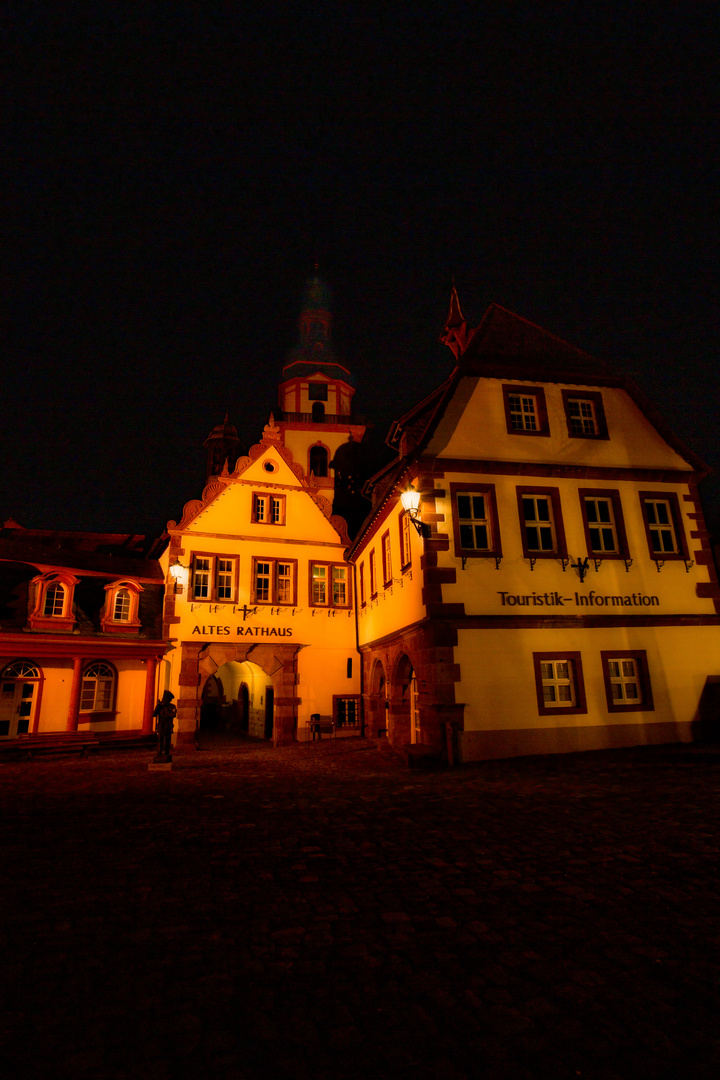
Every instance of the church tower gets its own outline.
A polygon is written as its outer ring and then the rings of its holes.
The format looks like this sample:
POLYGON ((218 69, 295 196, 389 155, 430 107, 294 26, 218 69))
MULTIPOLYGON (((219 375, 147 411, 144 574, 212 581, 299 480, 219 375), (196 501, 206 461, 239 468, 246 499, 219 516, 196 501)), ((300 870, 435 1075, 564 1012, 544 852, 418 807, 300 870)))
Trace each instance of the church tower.
POLYGON ((329 289, 318 275, 316 264, 314 274, 308 281, 299 322, 299 339, 283 369, 283 379, 279 388, 280 413, 276 418, 284 443, 308 475, 312 473, 316 484, 333 505, 333 512, 348 518, 357 499, 359 463, 350 468, 348 462, 357 462, 359 447, 366 429, 363 420, 352 415, 352 399, 356 389, 350 384, 350 372, 337 361, 331 339, 332 314, 329 289))

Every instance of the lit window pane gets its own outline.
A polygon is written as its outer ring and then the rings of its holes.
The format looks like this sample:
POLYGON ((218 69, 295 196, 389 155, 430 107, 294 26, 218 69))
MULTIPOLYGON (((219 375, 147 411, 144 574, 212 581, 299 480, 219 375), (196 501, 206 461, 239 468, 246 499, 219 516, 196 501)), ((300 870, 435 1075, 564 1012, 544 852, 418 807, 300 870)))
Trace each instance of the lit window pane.
POLYGON ((292 564, 277 563, 277 573, 278 577, 277 584, 277 599, 278 603, 292 603, 293 595, 292 564))
POLYGON ((312 565, 312 587, 313 603, 318 604, 325 604, 327 599, 326 583, 327 569, 325 566, 312 565))
POLYGON ((342 606, 347 603, 347 595, 346 574, 347 572, 345 567, 333 567, 333 604, 342 606))

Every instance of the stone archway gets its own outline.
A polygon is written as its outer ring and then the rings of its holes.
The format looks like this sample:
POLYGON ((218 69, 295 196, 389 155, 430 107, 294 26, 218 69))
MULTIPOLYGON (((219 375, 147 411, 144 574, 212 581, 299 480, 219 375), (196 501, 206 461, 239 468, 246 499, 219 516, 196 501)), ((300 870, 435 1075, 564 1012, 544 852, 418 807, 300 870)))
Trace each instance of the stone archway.
POLYGON ((389 713, 388 736, 394 746, 400 746, 419 741, 417 681, 412 664, 407 654, 403 654, 396 662, 389 695, 390 705, 389 713))
POLYGON ((366 723, 370 738, 377 738, 386 733, 388 724, 387 707, 387 681, 384 667, 380 659, 376 658, 371 668, 367 685, 369 690, 366 696, 366 723))
POLYGON ((195 742, 199 728, 200 712, 204 688, 209 678, 214 677, 222 666, 230 663, 242 665, 248 662, 260 669, 266 678, 265 685, 271 687, 273 704, 272 741, 275 746, 290 744, 296 738, 298 697, 296 692, 297 656, 301 646, 282 644, 250 644, 190 643, 186 642, 181 644, 181 665, 179 682, 177 727, 179 743, 195 742))
POLYGON ((204 684, 201 696, 200 719, 200 729, 206 731, 216 731, 222 728, 221 709, 225 699, 222 679, 215 675, 211 675, 204 684))

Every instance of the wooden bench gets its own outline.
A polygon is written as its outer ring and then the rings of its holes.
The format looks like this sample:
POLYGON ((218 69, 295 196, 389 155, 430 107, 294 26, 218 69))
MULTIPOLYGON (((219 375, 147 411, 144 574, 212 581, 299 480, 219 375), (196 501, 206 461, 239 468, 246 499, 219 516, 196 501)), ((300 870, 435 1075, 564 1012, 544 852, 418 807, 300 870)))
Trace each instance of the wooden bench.
POLYGON ((98 749, 100 744, 94 732, 47 732, 42 734, 20 736, 16 739, 0 743, 0 756, 17 757, 27 760, 32 760, 35 756, 45 754, 79 753, 82 757, 89 751, 98 749))

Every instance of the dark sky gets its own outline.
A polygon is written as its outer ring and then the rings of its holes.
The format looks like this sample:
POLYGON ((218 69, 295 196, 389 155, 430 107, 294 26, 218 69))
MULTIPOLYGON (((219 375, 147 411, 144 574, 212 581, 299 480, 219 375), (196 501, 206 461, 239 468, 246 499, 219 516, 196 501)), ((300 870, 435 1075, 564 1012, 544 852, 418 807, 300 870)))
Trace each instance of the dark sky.
MULTIPOLYGON (((333 289, 337 346, 356 379, 356 408, 374 421, 378 446, 390 421, 449 374, 453 356, 438 343, 453 277, 471 323, 496 301, 633 375, 682 438, 717 470, 720 327, 717 254, 720 87, 717 58, 720 12, 717 3, 596 3, 302 3, 44 3, 22 0, 0 10, 2 102, 2 386, 0 518, 12 515, 28 527, 157 532, 203 489, 203 440, 227 408, 245 446, 257 441, 275 400, 283 361, 293 343, 304 281, 316 258, 333 289)), ((715 477, 706 485, 706 502, 714 527, 720 526, 720 484, 715 477)))

